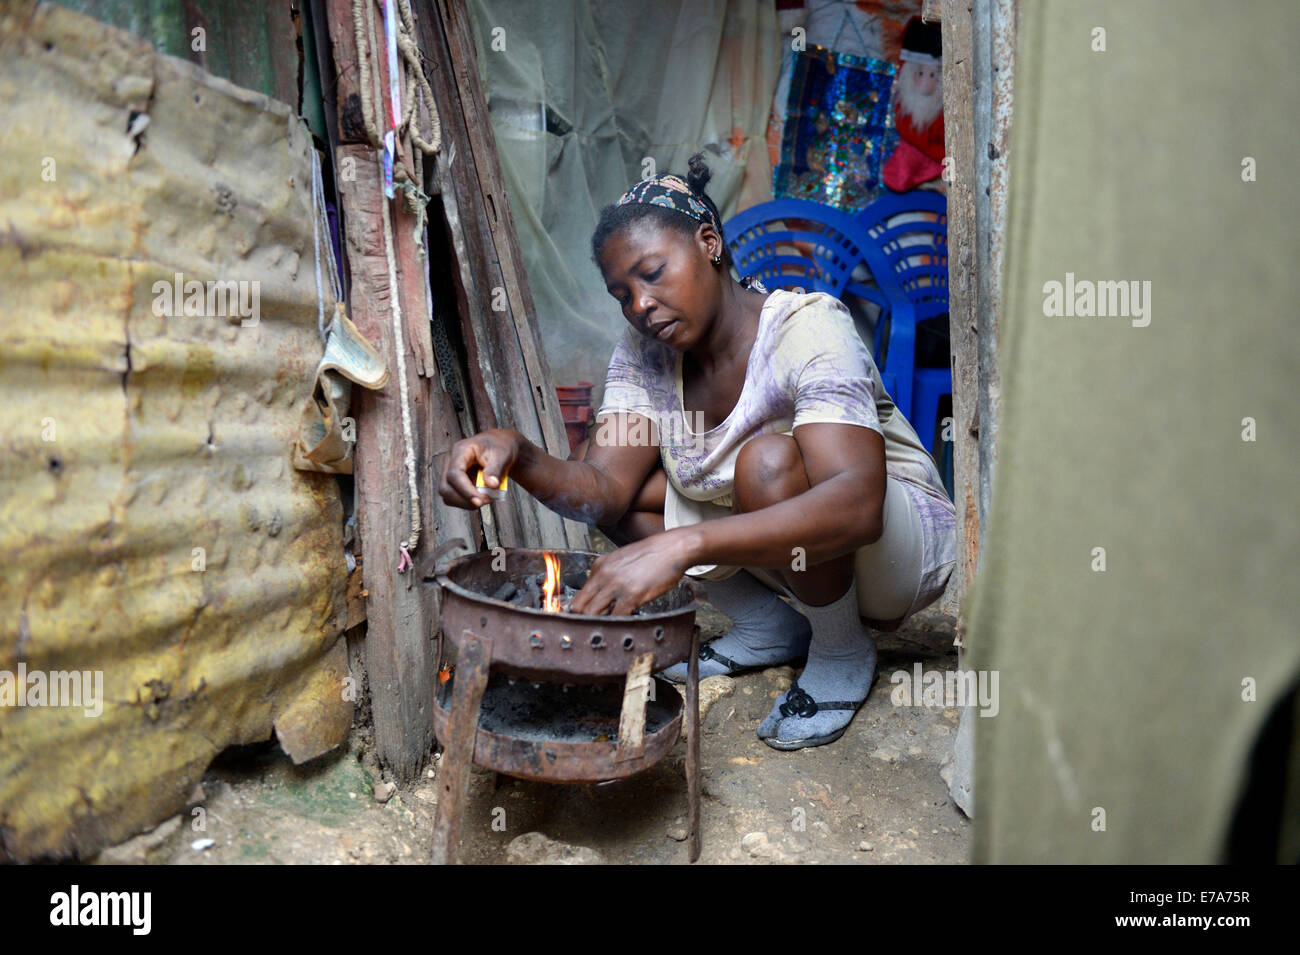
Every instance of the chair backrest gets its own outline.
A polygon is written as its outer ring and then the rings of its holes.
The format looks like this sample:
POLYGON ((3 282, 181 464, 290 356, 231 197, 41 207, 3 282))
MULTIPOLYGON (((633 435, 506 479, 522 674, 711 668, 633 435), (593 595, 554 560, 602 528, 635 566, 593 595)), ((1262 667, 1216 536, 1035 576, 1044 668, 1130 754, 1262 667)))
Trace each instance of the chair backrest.
POLYGON ((782 199, 763 203, 740 212, 724 225, 724 234, 740 277, 756 277, 769 288, 802 289, 825 292, 840 298, 855 268, 867 256, 887 264, 873 249, 860 224, 847 214, 808 200, 782 199))
MULTIPOLYGON (((912 302, 917 320, 948 313, 947 197, 930 190, 915 190, 907 193, 882 195, 853 217, 887 260, 893 282, 912 302)), ((873 279, 881 274, 872 266, 873 279)))

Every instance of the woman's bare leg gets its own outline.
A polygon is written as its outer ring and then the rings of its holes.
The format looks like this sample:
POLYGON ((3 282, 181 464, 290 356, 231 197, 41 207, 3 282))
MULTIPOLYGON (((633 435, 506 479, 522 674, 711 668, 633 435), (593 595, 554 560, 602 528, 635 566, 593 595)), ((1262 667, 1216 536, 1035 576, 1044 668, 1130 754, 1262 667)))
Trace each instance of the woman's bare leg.
MULTIPOLYGON (((807 491, 810 486, 797 442, 789 435, 764 435, 751 440, 742 447, 736 461, 733 509, 737 513, 748 513, 777 504, 807 491)), ((829 604, 847 591, 853 578, 854 554, 848 554, 798 571, 793 569, 794 555, 790 567, 774 570, 799 599, 813 606, 829 604)))

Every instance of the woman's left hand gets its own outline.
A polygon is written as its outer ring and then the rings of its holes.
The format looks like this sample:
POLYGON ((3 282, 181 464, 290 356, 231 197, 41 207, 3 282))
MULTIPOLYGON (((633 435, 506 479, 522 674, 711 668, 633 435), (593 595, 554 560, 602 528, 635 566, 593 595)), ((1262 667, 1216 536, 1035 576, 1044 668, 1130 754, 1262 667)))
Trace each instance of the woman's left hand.
POLYGON ((573 600, 570 610, 575 613, 629 615, 643 604, 668 591, 677 583, 692 564, 686 552, 685 537, 677 531, 670 530, 627 545, 611 553, 603 555, 593 563, 588 580, 573 600))

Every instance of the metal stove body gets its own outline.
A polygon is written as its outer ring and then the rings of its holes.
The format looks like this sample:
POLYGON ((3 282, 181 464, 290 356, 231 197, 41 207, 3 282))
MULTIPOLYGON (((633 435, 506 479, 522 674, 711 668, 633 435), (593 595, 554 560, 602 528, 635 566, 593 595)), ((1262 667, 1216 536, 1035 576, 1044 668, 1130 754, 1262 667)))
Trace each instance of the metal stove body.
POLYGON ((455 861, 472 763, 515 777, 566 783, 598 782, 626 777, 650 767, 668 753, 686 724, 690 861, 697 860, 700 850, 699 805, 698 632, 694 614, 703 594, 689 579, 629 616, 595 616, 532 609, 491 597, 506 582, 517 582, 544 569, 546 553, 559 558, 561 577, 585 576, 598 554, 586 551, 506 550, 502 569, 500 552, 472 554, 438 567, 435 578, 442 589, 440 677, 454 661, 450 678, 440 685, 434 708, 435 733, 444 746, 432 861, 440 865, 455 861), (617 726, 604 708, 610 731, 588 740, 539 730, 535 719, 526 727, 512 722, 507 713, 528 717, 529 707, 564 706, 555 691, 573 685, 572 703, 621 696, 617 726), (685 705, 672 685, 655 679, 652 673, 684 660, 689 661, 685 705), (530 700, 509 684, 518 680, 551 685, 530 700))

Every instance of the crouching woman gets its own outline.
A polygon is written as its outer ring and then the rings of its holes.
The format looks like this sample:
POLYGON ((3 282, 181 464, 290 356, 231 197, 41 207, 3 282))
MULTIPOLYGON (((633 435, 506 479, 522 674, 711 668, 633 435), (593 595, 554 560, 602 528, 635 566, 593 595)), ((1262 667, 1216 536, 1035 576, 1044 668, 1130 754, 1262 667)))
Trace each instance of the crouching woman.
MULTIPOLYGON (((575 612, 624 614, 672 588, 686 574, 705 579, 710 601, 734 621, 731 631, 701 648, 701 677, 807 660, 802 672, 758 727, 758 736, 778 750, 825 744, 840 738, 872 688, 877 650, 869 628, 892 629, 942 594, 955 559, 955 515, 934 462, 888 395, 846 308, 830 295, 764 290, 759 283, 734 281, 717 208, 704 192, 710 173, 697 155, 686 178, 669 175, 643 180, 603 211, 593 238, 593 255, 629 326, 612 355, 594 437, 566 462, 549 455, 513 430, 490 430, 459 442, 448 457, 439 493, 451 505, 474 509, 487 502, 471 477, 478 467, 492 488, 504 473, 557 513, 600 526, 621 547, 599 558, 572 607, 575 612)), ((685 664, 664 671, 668 679, 684 679, 685 664)))

